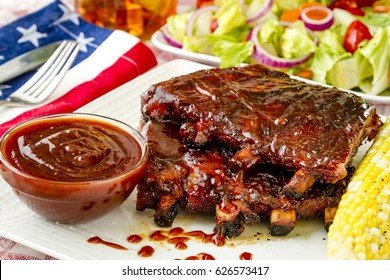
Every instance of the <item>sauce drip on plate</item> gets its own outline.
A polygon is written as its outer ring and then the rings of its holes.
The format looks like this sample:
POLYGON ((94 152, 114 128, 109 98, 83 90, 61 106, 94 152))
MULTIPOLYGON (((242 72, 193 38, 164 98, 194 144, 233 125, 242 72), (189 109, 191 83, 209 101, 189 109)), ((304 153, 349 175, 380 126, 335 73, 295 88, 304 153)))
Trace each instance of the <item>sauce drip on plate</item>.
POLYGON ((137 254, 139 255, 137 256, 144 257, 150 257, 154 254, 155 250, 151 246, 147 245, 145 246, 144 246, 139 250, 137 254))
POLYGON ((252 253, 246 252, 242 252, 244 253, 240 254, 239 258, 241 259, 239 260, 252 260, 252 253))
POLYGON ((107 246, 111 248, 122 250, 128 250, 127 248, 121 245, 111 242, 106 241, 97 236, 96 236, 89 238, 87 241, 92 244, 101 244, 107 246))

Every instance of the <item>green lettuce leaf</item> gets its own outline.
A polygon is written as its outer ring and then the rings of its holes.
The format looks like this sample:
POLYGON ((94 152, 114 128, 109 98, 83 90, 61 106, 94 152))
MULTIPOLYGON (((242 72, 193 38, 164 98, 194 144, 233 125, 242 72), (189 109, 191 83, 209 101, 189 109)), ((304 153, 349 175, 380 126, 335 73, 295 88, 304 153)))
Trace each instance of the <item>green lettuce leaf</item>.
POLYGON ((226 40, 223 41, 219 41, 215 43, 212 49, 212 54, 213 54, 221 58, 221 62, 220 67, 223 68, 237 66, 241 63, 248 63, 252 54, 254 45, 253 46, 253 42, 234 42, 226 40))
POLYGON ((275 0, 274 3, 275 7, 276 6, 282 11, 294 9, 299 9, 302 3, 304 3, 308 1, 306 0, 275 0))
POLYGON ((281 56, 288 59, 301 57, 316 50, 316 46, 314 40, 305 27, 303 21, 298 21, 293 23, 290 27, 286 28, 280 39, 280 48, 281 56))
POLYGON ((354 53, 362 55, 369 63, 371 67, 366 67, 367 71, 372 71, 372 76, 362 79, 358 86, 364 91, 369 94, 375 95, 379 94, 383 91, 389 86, 388 81, 388 73, 390 66, 390 53, 389 34, 387 30, 383 28, 379 28, 372 39, 363 43, 361 47, 354 53))
POLYGON ((195 36, 185 36, 183 39, 183 49, 186 50, 197 53, 210 54, 211 54, 212 44, 208 41, 207 37, 195 36))
POLYGON ((280 44, 279 44, 282 36, 284 32, 284 27, 279 24, 278 20, 272 19, 268 20, 264 23, 259 31, 258 38, 259 42, 263 45, 266 46, 267 51, 268 51, 274 55, 279 56, 281 56, 280 44))
POLYGON ((338 60, 328 72, 327 75, 327 82, 332 85, 339 88, 346 89, 357 89, 363 77, 368 77, 372 75, 372 70, 367 60, 360 55, 356 55, 343 59, 338 60))
POLYGON ((335 32, 331 29, 329 29, 320 34, 320 43, 317 48, 311 61, 311 69, 313 72, 313 80, 319 82, 323 83, 327 83, 327 74, 333 67, 336 62, 343 59, 349 58, 351 55, 350 53, 346 52, 343 46, 343 36, 341 36, 339 32, 335 32))
POLYGON ((382 14, 371 12, 373 11, 366 11, 365 14, 366 15, 362 18, 360 18, 361 21, 368 26, 373 27, 375 26, 380 27, 385 27, 390 26, 390 13, 380 13, 382 14))
POLYGON ((245 25, 246 21, 245 15, 243 13, 239 5, 237 0, 226 0, 214 16, 217 18, 218 24, 218 28, 213 32, 216 34, 224 34, 240 26, 245 25))
POLYGON ((192 12, 188 12, 186 13, 176 14, 169 17, 168 17, 166 26, 169 33, 175 40, 181 43, 183 42, 183 39, 186 34, 186 27, 188 19, 191 16, 192 12))
POLYGON ((208 39, 211 43, 215 43, 219 41, 220 40, 227 40, 233 42, 241 42, 246 41, 246 39, 249 33, 251 28, 247 25, 243 25, 231 30, 230 31, 223 34, 218 34, 214 33, 207 35, 208 39))
POLYGON ((203 13, 199 15, 196 19, 194 23, 193 30, 193 35, 196 36, 206 36, 211 33, 210 27, 213 20, 213 13, 209 12, 211 13, 203 13))

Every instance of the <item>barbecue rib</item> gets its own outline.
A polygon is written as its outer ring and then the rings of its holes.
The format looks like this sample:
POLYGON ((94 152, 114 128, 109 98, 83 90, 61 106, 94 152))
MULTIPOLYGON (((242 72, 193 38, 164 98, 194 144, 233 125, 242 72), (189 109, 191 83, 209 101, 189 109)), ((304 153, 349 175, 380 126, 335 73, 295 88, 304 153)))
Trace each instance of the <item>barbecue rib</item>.
POLYGON ((180 127, 176 124, 169 122, 155 122, 149 121, 143 127, 143 133, 147 137, 150 150, 149 168, 147 178, 138 186, 137 199, 137 210, 142 211, 149 208, 155 210, 155 222, 160 226, 170 226, 180 210, 186 210, 194 213, 198 212, 215 213, 216 232, 226 237, 238 236, 244 229, 244 225, 256 223, 262 220, 271 219, 269 228, 272 235, 285 235, 294 229, 297 218, 319 217, 324 216, 324 211, 329 212, 338 205, 340 199, 345 190, 349 176, 335 184, 322 184, 315 182, 312 188, 299 198, 290 198, 282 193, 283 187, 290 179, 294 172, 261 164, 252 169, 236 171, 230 169, 228 164, 231 154, 231 150, 212 145, 208 145, 200 149, 186 146, 182 137, 179 133, 180 127))
POLYGON ((260 65, 251 65, 246 67, 204 70, 171 79, 152 86, 142 95, 142 110, 145 120, 172 121, 181 124, 180 132, 187 144, 197 147, 206 146, 210 143, 216 142, 231 149, 234 153, 229 161, 229 166, 237 170, 244 170, 260 164, 267 164, 292 171, 294 174, 283 188, 283 193, 294 198, 302 197, 315 181, 332 184, 345 178, 352 159, 361 143, 366 139, 370 140, 375 136, 381 124, 375 109, 358 96, 335 89, 319 86, 292 79, 284 73, 268 69, 260 65))

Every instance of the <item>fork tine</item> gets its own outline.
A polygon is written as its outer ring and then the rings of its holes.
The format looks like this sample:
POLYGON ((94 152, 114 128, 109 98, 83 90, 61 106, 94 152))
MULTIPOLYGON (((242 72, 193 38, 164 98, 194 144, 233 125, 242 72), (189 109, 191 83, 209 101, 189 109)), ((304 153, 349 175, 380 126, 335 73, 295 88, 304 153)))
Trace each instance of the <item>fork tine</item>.
POLYGON ((78 45, 74 42, 65 47, 65 51, 61 54, 53 65, 48 70, 46 75, 37 83, 32 87, 27 94, 36 99, 36 102, 40 102, 45 98, 57 87, 59 83, 62 79, 66 72, 70 67, 73 62, 74 57, 77 55, 78 49, 78 45))
POLYGON ((60 67, 63 62, 63 60, 66 61, 68 55, 70 44, 71 43, 66 43, 63 48, 61 48, 53 61, 49 62, 42 76, 38 77, 31 82, 33 82, 30 88, 29 88, 24 92, 28 95, 33 96, 35 92, 36 93, 39 88, 46 85, 56 74, 56 70, 60 67))
MULTIPOLYGON (((19 88, 18 92, 24 92, 31 88, 32 87, 46 74, 48 70, 58 58, 62 53, 64 48, 69 44, 69 41, 63 41, 58 47, 55 51, 36 73, 21 87, 19 88)), ((15 94, 17 93, 12 93, 15 94)))
POLYGON ((64 41, 56 50, 48 60, 29 81, 10 96, 11 101, 17 102, 21 102, 25 104, 33 104, 40 103, 50 95, 58 85, 73 62, 79 50, 79 45, 73 41, 64 41))

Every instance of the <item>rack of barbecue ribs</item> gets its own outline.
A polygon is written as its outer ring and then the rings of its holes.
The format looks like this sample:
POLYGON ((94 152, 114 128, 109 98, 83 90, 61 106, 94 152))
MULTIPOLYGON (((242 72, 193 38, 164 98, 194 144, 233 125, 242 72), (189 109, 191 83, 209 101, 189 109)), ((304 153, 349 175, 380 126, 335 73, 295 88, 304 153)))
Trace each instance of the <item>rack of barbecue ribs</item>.
POLYGON ((141 96, 143 120, 143 131, 149 143, 151 152, 148 175, 138 189, 137 200, 137 209, 141 211, 149 208, 155 210, 155 222, 161 226, 170 226, 181 209, 191 212, 209 212, 215 214, 216 233, 228 237, 238 236, 243 230, 245 224, 251 224, 266 219, 270 220, 269 230, 272 235, 285 235, 295 228, 297 218, 325 216, 326 226, 331 223, 335 210, 353 172, 352 159, 361 144, 374 138, 382 124, 376 109, 361 98, 349 93, 333 88, 310 84, 293 79, 284 73, 257 65, 241 67, 203 70, 170 79, 153 85, 141 96))

